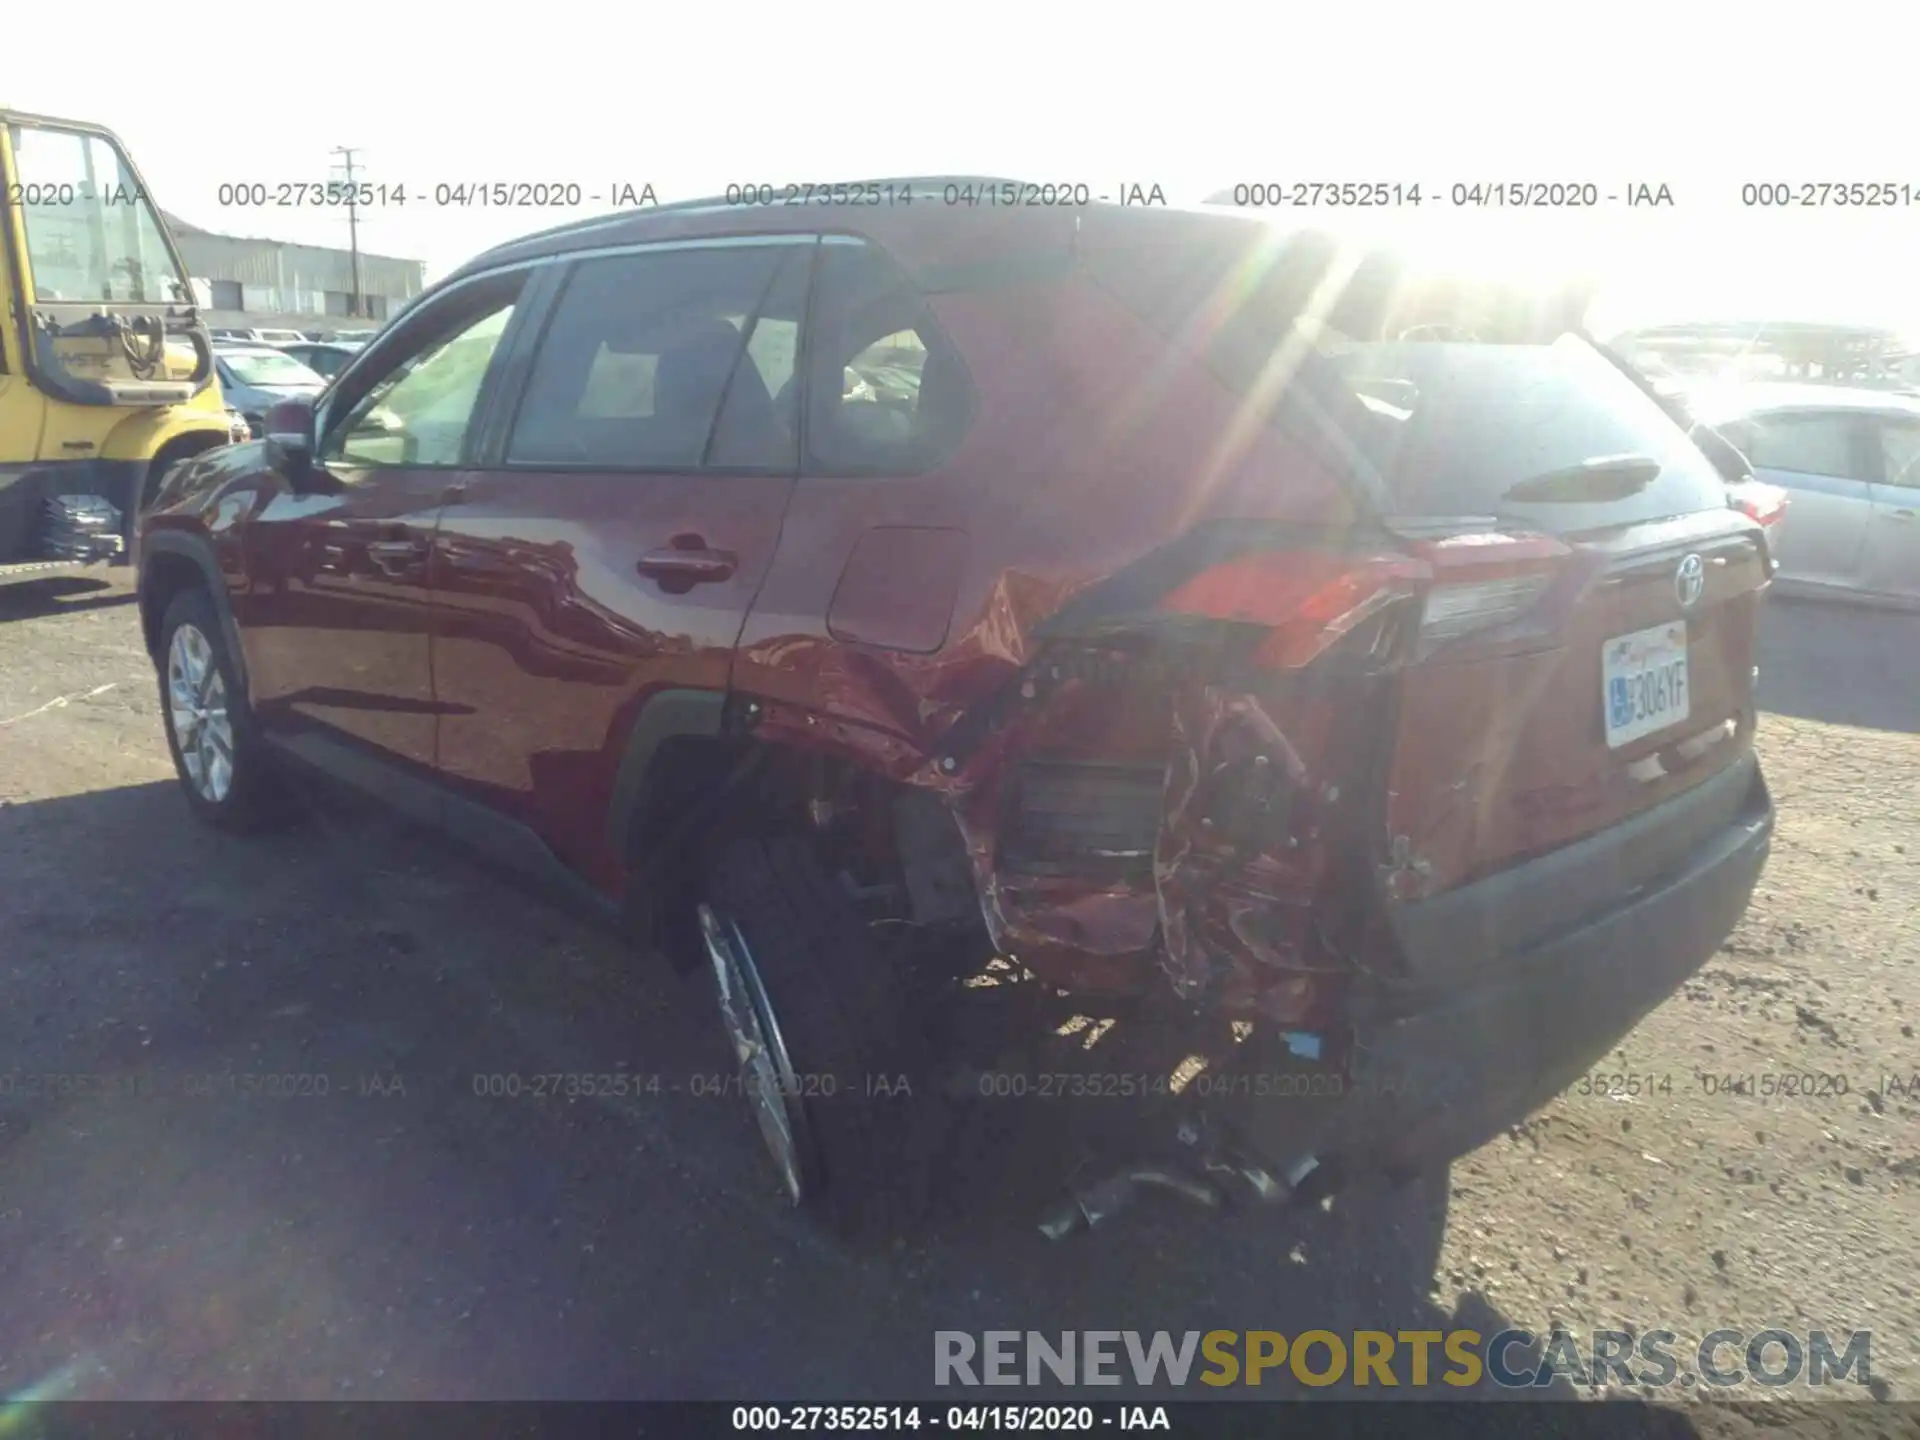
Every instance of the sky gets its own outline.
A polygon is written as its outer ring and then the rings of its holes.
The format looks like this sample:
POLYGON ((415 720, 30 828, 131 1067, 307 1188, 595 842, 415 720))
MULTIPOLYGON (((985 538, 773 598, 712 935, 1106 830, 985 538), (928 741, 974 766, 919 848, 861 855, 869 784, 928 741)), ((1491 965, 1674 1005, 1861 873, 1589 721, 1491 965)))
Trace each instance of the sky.
POLYGON ((345 247, 343 212, 222 205, 221 185, 338 179, 337 146, 356 146, 363 180, 407 189, 408 203, 362 210, 362 250, 425 259, 430 280, 495 242, 608 207, 500 210, 434 204, 436 186, 501 180, 578 184, 584 196, 651 184, 660 201, 721 193, 731 184, 959 173, 1087 184, 1097 193, 1135 182, 1186 203, 1240 183, 1325 180, 1421 183, 1426 204, 1374 218, 1409 243, 1510 271, 1592 269, 1603 281, 1596 326, 1750 317, 1920 327, 1920 110, 1914 109, 1909 7, 1685 4, 1325 6, 1318 15, 1271 4, 1010 4, 838 6, 775 4, 472 7, 351 0, 209 12, 208 22, 156 27, 152 5, 99 0, 83 13, 29 0, 24 30, 10 17, 14 55, 74 55, 74 27, 117 38, 104 68, 66 63, 0 66, 0 105, 104 123, 119 133, 163 208, 205 229, 345 247), (1666 185, 1672 207, 1520 213, 1435 204, 1454 184, 1591 181, 1602 196, 1666 185), (1912 207, 1872 210, 1743 207, 1743 183, 1825 181, 1908 184, 1912 207))

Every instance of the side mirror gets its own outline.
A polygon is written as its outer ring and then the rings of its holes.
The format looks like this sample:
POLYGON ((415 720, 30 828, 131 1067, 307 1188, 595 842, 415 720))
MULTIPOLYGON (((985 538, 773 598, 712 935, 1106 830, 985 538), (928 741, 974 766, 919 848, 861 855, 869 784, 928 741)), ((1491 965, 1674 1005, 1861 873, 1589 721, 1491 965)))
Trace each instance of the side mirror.
POLYGON ((268 411, 265 422, 265 448, 269 463, 297 486, 304 482, 310 472, 315 441, 313 404, 310 398, 300 397, 276 402, 268 411))

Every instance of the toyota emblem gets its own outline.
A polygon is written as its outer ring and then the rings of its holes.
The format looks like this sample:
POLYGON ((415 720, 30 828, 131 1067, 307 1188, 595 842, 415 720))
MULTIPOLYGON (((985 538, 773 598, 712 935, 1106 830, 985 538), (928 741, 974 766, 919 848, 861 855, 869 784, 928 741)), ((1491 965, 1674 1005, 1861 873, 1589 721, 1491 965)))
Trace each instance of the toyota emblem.
POLYGON ((1705 587, 1705 566, 1701 556, 1696 553, 1687 555, 1681 562, 1676 573, 1675 588, 1682 609, 1691 609, 1702 597, 1705 587))

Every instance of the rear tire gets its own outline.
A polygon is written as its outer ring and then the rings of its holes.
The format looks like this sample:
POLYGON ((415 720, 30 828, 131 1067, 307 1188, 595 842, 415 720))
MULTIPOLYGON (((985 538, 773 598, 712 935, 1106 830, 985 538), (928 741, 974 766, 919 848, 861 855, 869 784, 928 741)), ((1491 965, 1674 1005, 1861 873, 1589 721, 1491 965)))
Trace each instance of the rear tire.
POLYGON ((757 1117, 791 1199, 843 1238, 854 1241, 886 1240, 924 1219, 931 1171, 943 1137, 942 1112, 913 1015, 906 973, 877 947, 855 904, 822 864, 807 837, 736 839, 719 852, 710 869, 700 916, 707 958, 721 989, 723 1017, 741 1065, 741 1081, 750 1103, 766 1096, 757 1117))
POLYGON ((285 819, 287 797, 266 749, 226 645, 225 634, 210 595, 198 588, 180 592, 168 605, 161 628, 159 688, 164 727, 176 771, 189 804, 199 818, 218 829, 239 832, 255 830, 285 819))

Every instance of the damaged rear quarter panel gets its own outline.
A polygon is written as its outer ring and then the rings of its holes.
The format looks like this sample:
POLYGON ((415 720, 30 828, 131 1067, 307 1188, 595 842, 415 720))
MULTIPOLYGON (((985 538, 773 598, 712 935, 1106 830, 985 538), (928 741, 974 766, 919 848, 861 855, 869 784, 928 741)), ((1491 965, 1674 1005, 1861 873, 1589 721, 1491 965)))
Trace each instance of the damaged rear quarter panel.
MULTIPOLYGON (((1067 988, 1146 988, 1161 971, 1184 996, 1202 992, 1297 1019, 1322 1003, 1324 973, 1313 958, 1306 898, 1321 874, 1310 847, 1228 845, 1206 830, 1225 773, 1238 777, 1260 753, 1291 788, 1290 833, 1312 833, 1319 803, 1297 727, 1319 722, 1279 701, 1191 680, 1067 679, 1037 704, 1021 702, 1018 688, 1051 653, 1035 631, 1069 601, 1203 522, 1239 518, 1337 531, 1354 523, 1356 506, 1338 478, 1300 442, 1245 415, 1242 401, 1198 365, 1183 361, 1098 290, 1073 280, 935 297, 935 317, 966 358, 979 406, 959 452, 933 473, 889 479, 810 477, 799 482, 777 554, 742 633, 731 684, 761 704, 758 734, 772 741, 839 754, 892 779, 941 793, 960 823, 993 941, 1037 973, 1067 988), (1003 864, 1000 841, 1010 767, 1044 754, 1163 767, 1166 817, 1147 873, 1120 879, 1016 873, 1003 864), (941 530, 961 561, 944 641, 932 652, 834 638, 826 622, 843 575, 877 529, 941 530), (941 747, 955 723, 999 698, 1015 710, 962 761, 943 769, 941 747), (1211 955, 1232 957, 1218 976, 1211 955)), ((913 585, 914 575, 866 569, 862 605, 869 615, 885 613, 887 584, 913 585)))

